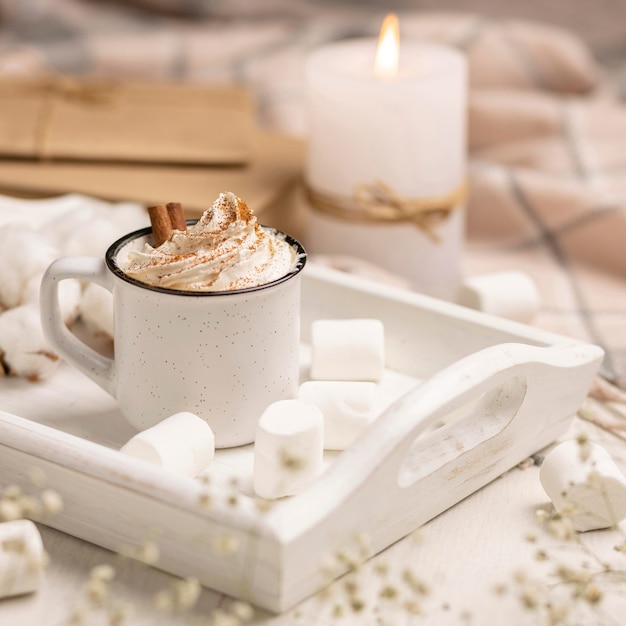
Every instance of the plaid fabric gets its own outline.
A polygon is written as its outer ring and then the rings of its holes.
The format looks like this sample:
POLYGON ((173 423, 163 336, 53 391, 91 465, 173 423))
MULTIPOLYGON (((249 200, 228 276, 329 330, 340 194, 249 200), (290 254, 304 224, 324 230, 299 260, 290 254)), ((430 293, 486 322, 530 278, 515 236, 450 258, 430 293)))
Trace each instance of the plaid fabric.
MULTIPOLYGON (((474 15, 430 15, 409 12, 401 16, 403 34, 453 44, 466 51, 470 65, 471 86, 470 123, 470 204, 468 208, 468 242, 464 262, 467 275, 514 268, 528 272, 539 285, 544 306, 535 324, 551 330, 597 343, 607 351, 603 374, 626 389, 626 109, 611 95, 616 89, 582 42, 568 32, 538 24, 493 20, 474 15)), ((0 0, 0 71, 6 73, 36 73, 52 69, 67 73, 195 82, 240 82, 250 85, 256 94, 260 121, 264 126, 304 136, 306 131, 301 64, 311 48, 326 41, 352 36, 376 34, 382 15, 366 8, 316 8, 305 2, 272 1, 263 3, 262 12, 254 3, 193 0, 139 0, 124 3, 66 0, 42 3, 38 0, 0 0)))

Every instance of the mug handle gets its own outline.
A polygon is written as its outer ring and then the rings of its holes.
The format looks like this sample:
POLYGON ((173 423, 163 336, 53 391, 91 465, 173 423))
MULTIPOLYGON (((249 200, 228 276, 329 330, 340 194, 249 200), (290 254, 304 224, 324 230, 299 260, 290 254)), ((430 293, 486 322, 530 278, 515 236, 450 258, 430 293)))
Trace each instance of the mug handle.
POLYGON ((85 374, 111 395, 115 395, 113 389, 115 366, 114 360, 101 355, 75 336, 64 323, 59 304, 58 286, 62 280, 74 278, 94 282, 112 292, 113 278, 102 259, 91 257, 63 257, 54 261, 45 272, 41 282, 40 295, 41 321, 45 338, 59 355, 85 374))

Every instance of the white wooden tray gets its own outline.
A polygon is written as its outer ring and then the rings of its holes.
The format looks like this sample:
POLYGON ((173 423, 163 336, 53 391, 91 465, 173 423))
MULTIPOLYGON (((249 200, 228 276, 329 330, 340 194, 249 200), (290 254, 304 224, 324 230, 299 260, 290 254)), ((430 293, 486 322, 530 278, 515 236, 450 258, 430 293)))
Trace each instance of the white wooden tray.
POLYGON ((387 373, 381 384, 390 400, 400 397, 347 451, 327 455, 325 473, 303 494, 275 503, 269 511, 259 507, 251 492, 252 446, 220 451, 209 471, 212 485, 172 474, 117 452, 134 432, 117 411, 115 401, 68 365, 49 381, 39 384, 13 379, 0 380, 0 476, 4 484, 15 483, 30 491, 33 467, 44 470, 48 485, 61 492, 65 506, 61 514, 41 520, 50 526, 120 552, 149 538, 157 540, 161 554, 156 567, 184 576, 196 576, 205 585, 273 611, 283 611, 324 586, 348 567, 351 558, 371 556, 442 512, 563 434, 586 394, 603 355, 601 348, 310 264, 303 273, 303 378, 307 370, 306 342, 313 318, 376 317, 385 323, 387 373), (326 565, 339 554, 343 556, 330 574, 326 565), (205 508, 207 491, 212 505, 205 508))

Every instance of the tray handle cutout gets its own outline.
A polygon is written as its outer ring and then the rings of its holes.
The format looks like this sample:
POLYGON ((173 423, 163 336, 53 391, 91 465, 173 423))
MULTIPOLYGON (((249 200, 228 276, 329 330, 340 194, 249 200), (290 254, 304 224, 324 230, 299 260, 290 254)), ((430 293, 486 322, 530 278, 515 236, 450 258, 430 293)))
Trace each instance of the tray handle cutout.
POLYGON ((527 377, 519 375, 512 377, 488 391, 464 404, 461 408, 451 412, 432 428, 428 429, 422 422, 423 430, 417 431, 416 436, 407 453, 398 473, 398 487, 407 488, 424 477, 435 472, 462 454, 472 450, 482 443, 502 433, 516 416, 525 398, 528 386, 527 377))

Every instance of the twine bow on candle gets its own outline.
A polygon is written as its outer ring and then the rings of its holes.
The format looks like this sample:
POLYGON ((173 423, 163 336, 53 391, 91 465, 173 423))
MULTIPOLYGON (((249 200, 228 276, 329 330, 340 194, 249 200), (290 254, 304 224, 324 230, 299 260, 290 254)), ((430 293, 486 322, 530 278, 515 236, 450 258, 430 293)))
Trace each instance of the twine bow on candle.
POLYGON ((452 212, 461 205, 466 195, 466 185, 465 180, 448 195, 428 198, 406 198, 382 181, 371 183, 362 183, 356 186, 351 197, 320 192, 308 186, 306 188, 307 198, 313 209, 340 219, 365 222, 402 223, 411 222, 434 242, 438 243, 440 238, 436 231, 437 227, 447 220, 452 212))

